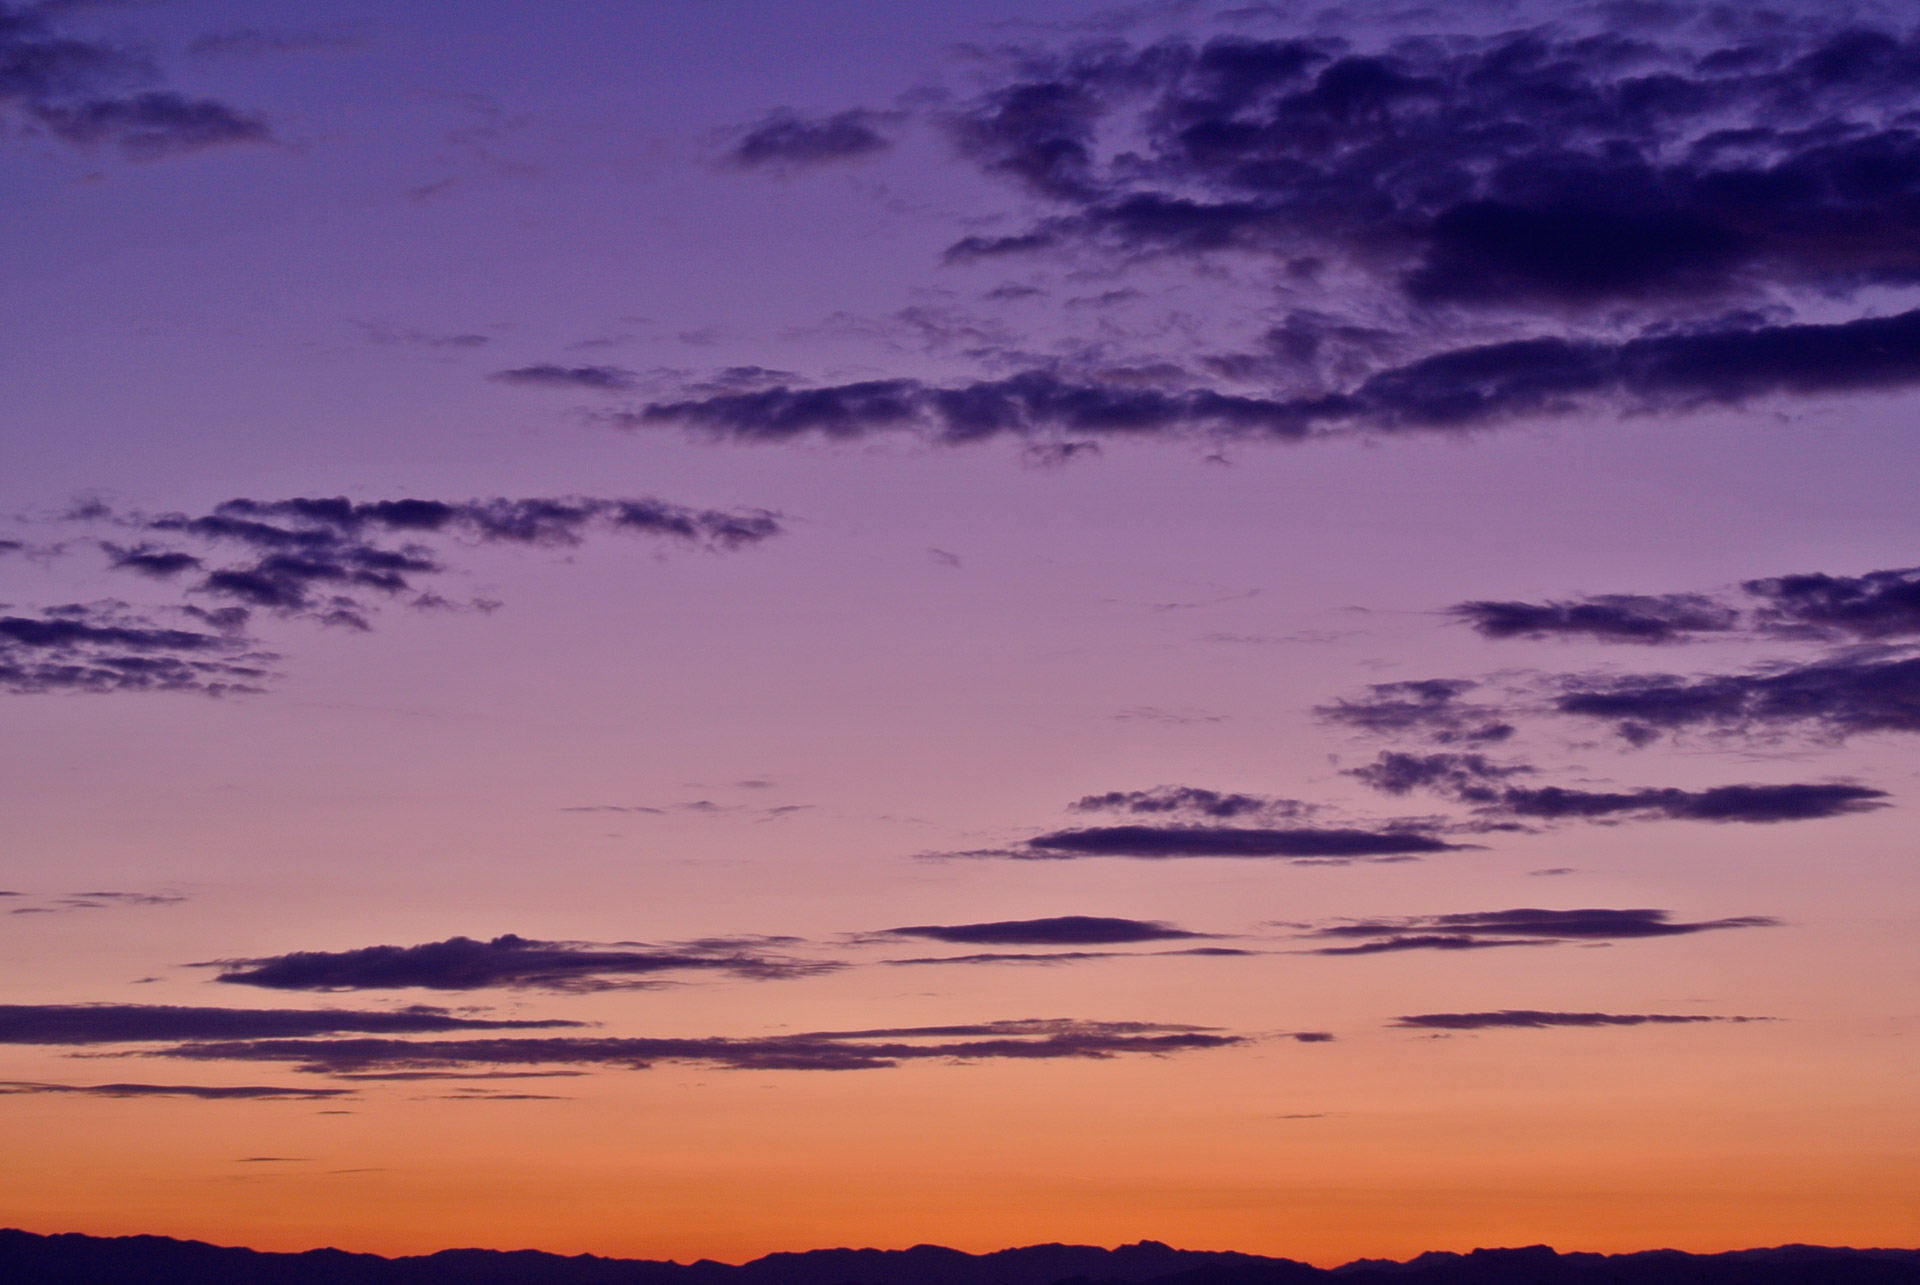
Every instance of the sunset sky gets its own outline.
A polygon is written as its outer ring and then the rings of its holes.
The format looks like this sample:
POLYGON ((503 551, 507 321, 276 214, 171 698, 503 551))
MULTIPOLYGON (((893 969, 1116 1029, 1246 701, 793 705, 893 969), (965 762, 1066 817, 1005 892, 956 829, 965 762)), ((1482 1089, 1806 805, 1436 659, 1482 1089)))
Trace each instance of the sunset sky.
POLYGON ((1548 1242, 1564 1250, 1920 1244, 1920 435, 1920 28, 1906 5, 1093 3, 1089 0, 321 0, 0 1, 0 388, 0 792, 0 1225, 405 1254, 463 1245, 725 1261, 814 1246, 1158 1241, 1315 1261, 1548 1242))

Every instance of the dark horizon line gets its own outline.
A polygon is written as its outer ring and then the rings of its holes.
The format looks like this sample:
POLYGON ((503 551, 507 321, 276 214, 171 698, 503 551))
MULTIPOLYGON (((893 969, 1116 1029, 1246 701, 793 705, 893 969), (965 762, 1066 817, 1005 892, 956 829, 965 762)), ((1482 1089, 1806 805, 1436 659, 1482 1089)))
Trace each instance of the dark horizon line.
POLYGON ((1048 1242, 975 1253, 924 1243, 897 1249, 835 1247, 773 1252, 735 1264, 703 1257, 690 1263, 525 1249, 447 1248, 420 1254, 388 1256, 329 1247, 273 1252, 154 1234, 99 1236, 77 1232, 43 1233, 0 1227, 0 1270, 24 1265, 23 1282, 58 1281, 64 1285, 122 1280, 137 1261, 151 1268, 153 1281, 237 1282, 361 1285, 504 1282, 656 1285, 669 1281, 714 1282, 732 1278, 803 1285, 963 1285, 1075 1285, 1155 1282, 1178 1275, 1181 1285, 1292 1285, 1330 1276, 1408 1285, 1508 1285, 1522 1274, 1537 1282, 1639 1285, 1710 1279, 1696 1266, 1714 1262, 1736 1271, 1718 1279, 1745 1285, 1794 1285, 1798 1282, 1843 1280, 1883 1285, 1920 1284, 1920 1247, 1846 1247, 1796 1243, 1698 1253, 1658 1247, 1614 1253, 1559 1251, 1545 1245, 1425 1251, 1405 1260, 1365 1257, 1323 1268, 1295 1259, 1235 1251, 1178 1249, 1150 1239, 1110 1247, 1048 1242), (36 1266, 53 1270, 43 1277, 31 1274, 36 1266), (1845 1263, 1845 1276, 1830 1274, 1845 1263))

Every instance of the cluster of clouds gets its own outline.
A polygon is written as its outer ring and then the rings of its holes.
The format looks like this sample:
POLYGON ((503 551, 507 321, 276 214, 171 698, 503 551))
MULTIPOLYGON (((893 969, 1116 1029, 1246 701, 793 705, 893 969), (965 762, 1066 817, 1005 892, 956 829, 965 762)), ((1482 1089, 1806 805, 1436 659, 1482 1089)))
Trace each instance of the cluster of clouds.
POLYGON ((103 532, 100 536, 46 547, 51 554, 87 547, 103 553, 111 570, 175 594, 165 608, 137 608, 121 601, 64 604, 0 617, 0 689, 11 693, 173 691, 219 694, 260 691, 273 678, 276 655, 260 650, 248 630, 259 615, 366 631, 382 601, 420 608, 492 607, 491 602, 455 603, 426 586, 456 569, 450 557, 460 549, 488 545, 570 549, 599 534, 651 538, 722 553, 755 545, 783 533, 778 516, 767 511, 698 509, 658 499, 567 496, 446 501, 420 498, 359 502, 342 497, 229 500, 204 513, 125 514, 94 502, 63 515, 62 521, 103 532))
POLYGON ((113 146, 129 159, 148 160, 225 146, 272 143, 272 131, 261 117, 214 98, 188 96, 161 86, 159 72, 149 57, 120 45, 75 35, 61 24, 64 13, 79 6, 44 0, 40 3, 0 3, 0 121, 78 147, 113 146))
POLYGON ((1517 719, 1542 715, 1600 722, 1635 747, 1684 733, 1753 738, 1793 736, 1824 744, 1868 733, 1920 733, 1920 567, 1852 574, 1798 573, 1745 581, 1733 591, 1671 594, 1608 594, 1547 601, 1472 601, 1454 605, 1447 613, 1490 640, 1551 639, 1620 646, 1665 647, 1704 641, 1792 646, 1798 651, 1737 669, 1688 674, 1582 672, 1536 675, 1526 690, 1490 698, 1486 685, 1474 679, 1440 678, 1370 685, 1365 695, 1331 702, 1317 711, 1325 721, 1367 733, 1411 738, 1450 749, 1438 755, 1388 755, 1354 775, 1393 794, 1424 786, 1466 801, 1544 816, 1642 812, 1714 820, 1788 820, 1846 813, 1878 806, 1879 792, 1834 784, 1729 788, 1692 794, 1653 790, 1598 795, 1494 785, 1528 768, 1493 763, 1481 753, 1514 737, 1517 719))
MULTIPOLYGON (((1763 398, 1908 388, 1920 381, 1920 310, 1876 309, 1920 280, 1920 137, 1911 118, 1911 85, 1920 71, 1920 32, 1846 15, 1737 13, 1718 6, 1664 5, 1639 14, 1612 7, 1488 34, 1438 28, 1361 36, 1226 37, 978 50, 979 92, 920 109, 961 163, 1010 186, 1038 211, 1007 233, 966 235, 946 251, 948 264, 1119 269, 1243 267, 1262 282, 1277 320, 1244 350, 1177 359, 1161 351, 1124 363, 1038 358, 1001 344, 992 376, 944 383, 900 376, 816 385, 797 380, 648 400, 605 418, 628 428, 680 425, 720 438, 757 442, 909 432, 943 442, 1208 436, 1293 441, 1330 433, 1463 430, 1590 407, 1636 410, 1740 405, 1763 398)), ((777 112, 739 133, 729 164, 784 172, 880 154, 909 114, 856 108, 821 116, 777 112)), ((533 366, 501 377, 631 392, 595 371, 533 366)))
MULTIPOLYGON (((393 1010, 236 1009, 154 1005, 0 1005, 0 1043, 78 1047, 123 1046, 123 1054, 216 1063, 255 1062, 290 1064, 305 1072, 371 1078, 496 1078, 501 1072, 471 1071, 479 1067, 541 1068, 539 1074, 589 1066, 644 1070, 666 1062, 755 1071, 883 1069, 907 1062, 1108 1058, 1123 1055, 1163 1055, 1236 1046, 1248 1038, 1207 1028, 1144 1022, 1023 1019, 960 1025, 794 1033, 754 1038, 661 1038, 475 1035, 470 1032, 584 1026, 580 1021, 479 1018, 422 1006, 393 1010), (422 1040, 407 1036, 451 1033, 458 1037, 422 1040)), ((28 1083, 0 1086, 0 1091, 243 1098, 329 1096, 257 1086, 204 1090, 197 1086, 120 1085, 76 1086, 28 1083)))

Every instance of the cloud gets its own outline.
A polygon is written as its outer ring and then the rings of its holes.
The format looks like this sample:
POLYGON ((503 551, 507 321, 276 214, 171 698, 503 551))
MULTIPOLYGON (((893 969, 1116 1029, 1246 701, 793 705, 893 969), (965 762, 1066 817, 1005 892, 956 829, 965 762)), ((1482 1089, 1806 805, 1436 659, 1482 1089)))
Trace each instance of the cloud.
POLYGON ((1759 604, 1747 611, 1731 602, 1702 594, 1640 595, 1600 595, 1563 602, 1467 602, 1449 608, 1449 614, 1466 621, 1487 638, 1581 637, 1590 641, 1656 644, 1690 640, 1701 635, 1759 638, 1780 637, 1830 641, 1889 641, 1920 636, 1920 568, 1905 568, 1848 576, 1805 573, 1744 581, 1739 590, 1759 604))
POLYGON ((1424 1014, 1398 1017, 1392 1025, 1409 1028, 1447 1030, 1473 1030, 1503 1028, 1595 1027, 1709 1023, 1714 1022, 1743 1023, 1774 1020, 1761 1017, 1710 1015, 1616 1014, 1593 1012, 1558 1012, 1527 1010, 1502 1010, 1493 1012, 1424 1014))
POLYGON ((167 89, 134 87, 151 84, 159 78, 150 61, 119 46, 72 36, 58 28, 58 6, 0 4, 0 114, 69 144, 86 147, 110 143, 131 159, 153 159, 228 145, 270 143, 273 135, 260 118, 212 98, 191 98, 167 89))
POLYGON ((214 696, 259 691, 272 676, 273 655, 251 650, 249 640, 231 628, 212 632, 169 627, 116 601, 90 604, 69 604, 40 610, 36 615, 0 615, 0 691, 16 694, 40 694, 56 692, 195 692, 214 696))
POLYGON ((1831 818, 1885 807, 1886 791, 1842 783, 1791 783, 1774 785, 1729 785, 1691 791, 1670 787, 1611 793, 1550 787, 1503 790, 1494 808, 1509 815, 1550 819, 1623 816, 1716 822, 1770 823, 1831 818))
POLYGON ((182 598, 168 610, 199 627, 181 628, 117 601, 59 606, 0 617, 0 690, 14 693, 184 691, 217 695, 264 690, 277 656, 256 650, 247 630, 256 612, 367 631, 381 599, 429 609, 456 607, 424 583, 452 572, 448 546, 503 545, 567 549, 602 534, 659 538, 719 553, 749 547, 784 533, 779 516, 766 511, 698 509, 653 498, 568 497, 444 501, 414 498, 359 503, 346 498, 232 499, 201 515, 117 513, 100 504, 82 505, 59 520, 139 532, 137 544, 99 540, 112 568, 176 589, 182 598))
POLYGON ((1379 791, 1402 797, 1417 788, 1432 790, 1459 799, 1478 802, 1497 798, 1497 792, 1490 783, 1535 770, 1527 765, 1498 765, 1479 753, 1440 753, 1420 754, 1383 750, 1372 763, 1343 772, 1379 791))
POLYGON ((239 143, 264 143, 272 138, 266 124, 257 117, 212 99, 191 99, 170 91, 149 91, 122 98, 96 98, 70 103, 35 105, 32 114, 37 121, 62 140, 78 145, 115 144, 132 159, 150 159, 239 143))
POLYGON ((39 914, 104 909, 119 907, 153 907, 179 904, 189 899, 185 895, 170 893, 140 893, 117 891, 90 891, 57 897, 46 904, 14 908, 9 914, 39 914))
POLYGON ((1104 1059, 1127 1054, 1157 1056, 1238 1046, 1248 1038, 1207 1028, 1156 1023, 1027 1019, 967 1025, 816 1032, 758 1038, 493 1038, 416 1042, 391 1039, 245 1039, 181 1044, 150 1055, 191 1060, 289 1063, 304 1071, 319 1073, 426 1070, 468 1066, 610 1066, 643 1071, 659 1063, 685 1063, 730 1070, 855 1070, 889 1068, 913 1061, 1104 1059))
POLYGON ((1760 628, 1784 633, 1821 638, 1851 637, 1868 640, 1887 640, 1920 636, 1920 567, 1872 572, 1853 577, 1811 572, 1743 582, 1742 588, 1765 603, 1757 614, 1760 628))
POLYGON ((1013 236, 962 242, 963 253, 1012 253, 1086 244, 1126 251, 1189 254, 1233 250, 1285 260, 1328 259, 1413 303, 1471 308, 1581 308, 1734 298, 1761 282, 1803 290, 1909 283, 1920 268, 1920 184, 1912 179, 1917 143, 1905 119, 1920 40, 1844 20, 1766 26, 1702 7, 1673 6, 1668 30, 1622 33, 1612 21, 1559 14, 1554 26, 1481 35, 1438 28, 1370 50, 1333 38, 1107 44, 1061 56, 1029 51, 1005 63, 1005 79, 956 112, 950 125, 965 156, 1063 209, 1013 236))
POLYGON ((1262 397, 1206 387, 1163 390, 1046 369, 944 386, 901 377, 796 389, 790 385, 656 402, 601 417, 613 426, 636 429, 676 423, 713 437, 756 443, 785 442, 811 435, 850 441, 885 432, 910 432, 946 445, 1060 434, 1088 434, 1130 439, 1224 437, 1239 440, 1295 441, 1351 431, 1466 431, 1522 416, 1563 413, 1604 403, 1626 410, 1673 410, 1742 405, 1775 394, 1808 395, 1898 389, 1920 384, 1920 310, 1836 323, 1715 325, 1617 342, 1549 337, 1465 345, 1381 370, 1345 391, 1262 397))
MULTIPOLYGON (((1253 343, 1173 361, 1161 350, 1127 364, 1164 373, 1152 386, 1117 375, 1108 343, 1088 341, 1079 357, 1045 359, 1011 336, 969 346, 990 374, 941 382, 895 376, 807 387, 801 381, 653 401, 606 418, 631 429, 673 423, 720 438, 757 443, 909 432, 950 445, 1010 437, 1045 457, 1105 439, 1211 437, 1288 442, 1329 434, 1472 430, 1527 416, 1739 406, 1778 396, 1847 395, 1920 384, 1920 310, 1883 315, 1883 293, 1920 282, 1920 142, 1910 118, 1920 36, 1871 19, 1803 14, 1787 23, 1704 5, 1672 5, 1668 22, 1627 32, 1603 6, 1492 34, 1436 20, 1394 34, 1160 41, 973 51, 981 91, 936 113, 964 161, 1043 207, 1010 230, 964 236, 945 255, 956 266, 1024 256, 1065 271, 1099 272, 1125 294, 1125 270, 1184 267, 1218 283, 1237 270, 1268 310, 1283 303, 1288 318, 1253 343)), ((794 163, 872 149, 871 120, 853 112, 819 119, 776 115, 740 145, 794 163)), ((1595 602, 1582 614, 1593 629, 1663 632, 1662 614, 1595 602)))
POLYGON ((531 940, 508 934, 484 942, 463 937, 412 946, 383 945, 337 952, 296 952, 257 959, 223 960, 204 966, 219 967, 218 982, 281 990, 324 991, 419 988, 454 991, 493 988, 535 989, 558 992, 584 992, 655 985, 667 975, 705 972, 764 979, 810 975, 840 966, 834 963, 788 959, 763 953, 696 951, 531 940))
POLYGON ((1792 728, 1833 739, 1874 732, 1920 732, 1920 656, 1867 652, 1734 674, 1708 674, 1689 678, 1665 674, 1563 678, 1552 706, 1560 713, 1608 722, 1629 743, 1646 744, 1663 734, 1693 729, 1726 734, 1769 734, 1792 728))
POLYGON ((420 1006, 382 1011, 258 1009, 120 1004, 82 1004, 74 1005, 0 1005, 0 1044, 86 1045, 91 1044, 222 1039, 265 1039, 353 1032, 404 1034, 459 1031, 577 1027, 584 1023, 559 1020, 486 1019, 454 1016, 445 1010, 420 1006))
POLYGON ((1112 791, 1102 794, 1084 796, 1070 805, 1068 810, 1078 812, 1117 812, 1134 815, 1180 815, 1222 820, 1252 817, 1286 818, 1303 815, 1313 809, 1300 801, 1182 786, 1160 786, 1146 791, 1112 791))
POLYGON ((1420 950, 1462 950, 1575 942, 1609 941, 1687 935, 1716 930, 1778 926, 1778 920, 1762 916, 1745 916, 1706 921, 1673 921, 1668 911, 1653 909, 1579 909, 1562 911, 1524 908, 1512 910, 1336 921, 1314 927, 1307 937, 1348 943, 1311 948, 1308 953, 1327 955, 1358 955, 1420 950))
POLYGON ((864 158, 889 149, 893 142, 878 128, 889 119, 877 112, 856 108, 822 117, 809 117, 788 111, 774 112, 747 130, 727 154, 727 162, 739 168, 799 169, 864 158))
POLYGON ((1724 633, 1735 628, 1740 616, 1733 610, 1702 595, 1678 594, 1674 595, 1602 595, 1569 602, 1530 603, 1481 601, 1462 603, 1449 609, 1451 614, 1470 623, 1480 635, 1490 638, 1582 637, 1612 642, 1659 643, 1679 641, 1700 633, 1724 633))
POLYGON ((955 925, 919 925, 884 930, 887 936, 915 937, 960 944, 1007 945, 1098 945, 1200 938, 1209 935, 1187 931, 1159 921, 1077 915, 1025 920, 998 921, 955 925))
POLYGON ((29 1082, 0 1081, 0 1095, 70 1094, 106 1098, 179 1097, 207 1100, 263 1100, 267 1101, 322 1100, 351 1096, 355 1090, 257 1086, 211 1086, 122 1083, 93 1085, 75 1085, 29 1082))
POLYGON ((1313 711, 1325 721, 1346 725, 1375 735, 1419 734, 1439 743, 1494 744, 1510 739, 1515 730, 1498 708, 1462 703, 1460 698, 1480 685, 1464 679, 1429 679, 1368 685, 1369 695, 1359 700, 1338 700, 1313 711))
POLYGON ((1027 840, 1025 847, 1010 854, 1027 859, 1066 859, 1101 856, 1159 859, 1210 857, 1349 860, 1413 855, 1456 850, 1463 846, 1411 831, 1310 828, 1273 829, 1192 825, 1152 826, 1131 825, 1054 831, 1027 840))
POLYGON ((637 376, 632 371, 617 367, 601 365, 589 365, 569 367, 553 364, 537 364, 494 372, 489 378, 498 382, 524 386, 617 392, 630 390, 636 386, 637 376))
POLYGON ((1671 787, 1606 792, 1555 786, 1527 787, 1504 783, 1511 777, 1535 771, 1527 765, 1496 765, 1479 754, 1382 752, 1373 763, 1345 772, 1386 793, 1403 796, 1418 787, 1473 806, 1480 815, 1548 820, 1663 819, 1720 822, 1769 823, 1830 818, 1886 807, 1887 792, 1846 782, 1725 785, 1695 791, 1671 787))

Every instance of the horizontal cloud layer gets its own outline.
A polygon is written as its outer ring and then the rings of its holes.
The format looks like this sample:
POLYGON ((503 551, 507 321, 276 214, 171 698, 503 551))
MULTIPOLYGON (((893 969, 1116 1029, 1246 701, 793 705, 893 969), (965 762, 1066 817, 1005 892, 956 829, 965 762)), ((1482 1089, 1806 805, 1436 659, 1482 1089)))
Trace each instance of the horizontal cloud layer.
POLYGON ((255 649, 232 620, 216 619, 214 629, 186 629, 168 625, 117 601, 49 607, 31 615, 0 615, 0 690, 16 695, 67 691, 99 693, 168 691, 219 695, 258 692, 275 674, 270 667, 277 657, 255 649))
POLYGON ((1602 791, 1551 786, 1536 787, 1507 784, 1506 779, 1535 770, 1525 765, 1495 765, 1478 753, 1426 753, 1382 752, 1374 762, 1346 773, 1388 794, 1403 795, 1419 787, 1474 806, 1480 815, 1545 820, 1667 819, 1760 824, 1831 818, 1886 807, 1886 791, 1844 782, 1724 785, 1695 791, 1673 787, 1602 791))
POLYGON ((382 1011, 259 1009, 101 1003, 70 1005, 0 1005, 0 1044, 73 1045, 143 1042, 298 1037, 347 1032, 408 1034, 464 1031, 579 1027, 585 1023, 564 1020, 494 1019, 456 1016, 443 1009, 420 1006, 382 1011))
POLYGON ((1035 860, 1104 856, 1156 859, 1210 857, 1303 859, 1357 859, 1425 854, 1454 850, 1460 847, 1427 834, 1408 831, 1313 828, 1278 829, 1185 825, 1159 827, 1133 825, 1053 831, 1028 840, 1024 849, 1008 854, 1035 860))
POLYGON ((1064 916, 1040 919, 999 921, 954 925, 922 925, 887 929, 888 936, 916 937, 952 943, 999 945, 1069 945, 1114 944, 1195 938, 1207 935, 1184 930, 1162 922, 1095 916, 1064 916))
POLYGON ((355 1090, 261 1086, 214 1086, 117 1083, 94 1085, 76 1085, 32 1082, 0 1081, 0 1095, 74 1095, 111 1098, 177 1097, 205 1100, 248 1100, 271 1101, 323 1100, 352 1095, 355 1090))
POLYGON ((453 991, 498 988, 576 992, 645 986, 675 974, 718 973, 755 978, 778 978, 813 974, 839 965, 740 951, 693 950, 530 940, 510 934, 483 941, 462 937, 412 946, 383 945, 336 952, 297 952, 255 959, 217 961, 219 982, 282 990, 330 991, 421 988, 453 991))
POLYGON ((1246 1042, 1244 1037, 1198 1027, 1149 1023, 1030 1019, 967 1025, 818 1032, 759 1038, 496 1038, 417 1042, 388 1039, 270 1039, 185 1043, 153 1055, 191 1060, 289 1063, 304 1071, 323 1073, 437 1069, 471 1066, 610 1066, 639 1070, 661 1063, 686 1063, 736 1070, 855 1070, 889 1068, 911 1061, 1102 1059, 1127 1054, 1162 1055, 1229 1047, 1246 1042))
POLYGON ((1201 387, 1160 389, 1037 368, 1004 378, 943 385, 903 377, 815 387, 788 386, 649 403, 634 411, 605 415, 604 421, 629 429, 677 423, 723 439, 774 443, 811 435, 850 440, 884 432, 912 432, 946 444, 1064 434, 1141 438, 1203 435, 1296 441, 1334 431, 1468 430, 1522 415, 1557 413, 1598 403, 1642 409, 1740 405, 1775 393, 1804 395, 1904 388, 1920 383, 1920 310, 1847 322, 1717 325, 1620 341, 1554 337, 1461 346, 1379 371, 1346 391, 1276 396, 1251 395, 1201 387))
POLYGON ((1597 1027, 1713 1023, 1742 1023, 1773 1020, 1746 1016, 1646 1014, 1618 1014, 1595 1012, 1560 1012, 1529 1010, 1501 1010, 1492 1012, 1420 1014, 1400 1017, 1394 1022, 1395 1026, 1449 1031, 1503 1028, 1597 1027))
POLYGON ((1624 940, 1687 935, 1716 930, 1776 926, 1778 920, 1757 915, 1705 921, 1673 921, 1668 911, 1653 909, 1595 909, 1553 910, 1522 908, 1510 910, 1340 921, 1315 927, 1308 936, 1354 943, 1313 948, 1311 953, 1327 955, 1361 955, 1417 950, 1465 950, 1518 945, 1624 940))
POLYGON ((1739 594, 1597 595, 1560 602, 1480 601, 1458 604, 1448 610, 1488 638, 1581 638, 1591 641, 1652 644, 1694 640, 1704 636, 1782 637, 1834 641, 1888 641, 1920 637, 1920 567, 1872 571, 1858 576, 1804 573, 1743 581, 1739 594))

